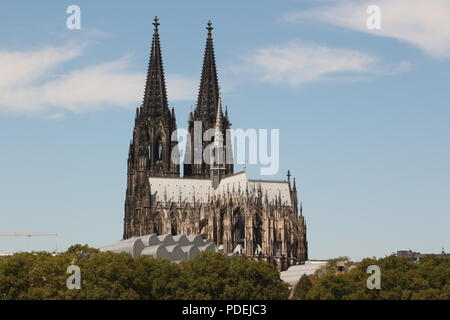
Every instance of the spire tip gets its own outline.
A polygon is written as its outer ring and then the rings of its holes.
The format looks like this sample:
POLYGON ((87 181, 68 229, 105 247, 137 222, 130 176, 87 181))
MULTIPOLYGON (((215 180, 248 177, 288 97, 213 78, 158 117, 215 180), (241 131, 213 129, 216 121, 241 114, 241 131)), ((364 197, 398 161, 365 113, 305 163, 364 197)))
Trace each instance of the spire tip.
POLYGON ((207 24, 207 25, 206 29, 208 30, 208 34, 211 35, 212 30, 215 28, 212 27, 212 23, 210 19, 207 24))
POLYGON ((158 26, 160 25, 159 20, 159 19, 156 15, 153 20, 154 31, 157 32, 158 30, 158 26))

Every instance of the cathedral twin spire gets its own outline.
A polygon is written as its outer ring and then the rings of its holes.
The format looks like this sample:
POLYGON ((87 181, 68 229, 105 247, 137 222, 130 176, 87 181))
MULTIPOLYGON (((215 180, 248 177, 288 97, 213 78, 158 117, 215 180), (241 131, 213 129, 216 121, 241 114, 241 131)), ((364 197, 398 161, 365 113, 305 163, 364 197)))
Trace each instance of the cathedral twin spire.
MULTIPOLYGON (((213 26, 209 20, 207 27, 208 32, 204 56, 200 85, 198 95, 197 104, 193 116, 196 120, 203 120, 208 127, 213 127, 216 116, 216 110, 219 98, 219 88, 215 58, 212 35, 213 26)), ((158 112, 163 112, 168 110, 168 103, 162 59, 159 32, 159 20, 156 16, 153 23, 154 29, 150 59, 148 69, 144 97, 144 106, 147 111, 158 112)))
POLYGON ((169 110, 166 88, 160 42, 158 28, 160 24, 156 16, 153 23, 154 29, 150 57, 144 94, 143 103, 136 113, 135 126, 133 132, 133 139, 130 145, 129 162, 128 172, 132 177, 137 171, 140 175, 151 176, 179 176, 179 164, 173 156, 172 151, 177 144, 176 137, 176 120, 174 110, 169 110))
MULTIPOLYGON (((188 177, 205 178, 210 178, 210 174, 211 166, 203 162, 200 164, 194 162, 194 140, 195 134, 194 132, 195 122, 200 122, 202 126, 202 136, 205 131, 211 129, 215 129, 217 121, 221 123, 220 127, 224 141, 224 149, 230 149, 231 141, 226 140, 226 130, 230 128, 227 112, 224 114, 220 106, 220 90, 217 73, 212 32, 213 28, 210 20, 207 25, 207 37, 203 61, 200 84, 196 106, 194 111, 190 113, 188 125, 188 130, 191 138, 187 142, 186 153, 184 167, 184 176, 188 177)), ((233 172, 233 165, 227 163, 224 174, 229 174, 233 172)), ((204 149, 209 142, 207 141, 201 145, 204 149)), ((228 155, 231 155, 231 151, 228 151, 228 155)))
POLYGON ((163 65, 162 60, 160 41, 158 30, 159 25, 159 20, 156 16, 153 23, 154 31, 149 64, 144 95, 144 110, 153 114, 160 114, 169 112, 163 65))
POLYGON ((212 35, 212 31, 213 29, 211 21, 209 21, 207 27, 208 32, 205 50, 200 84, 196 109, 194 113, 194 118, 204 121, 204 125, 206 125, 210 128, 213 127, 216 114, 216 109, 219 101, 219 89, 213 42, 212 35))
MULTIPOLYGON (((130 145, 129 160, 129 172, 137 170, 146 172, 147 176, 180 176, 179 163, 179 156, 177 152, 177 144, 176 133, 177 127, 174 109, 169 109, 162 57, 159 33, 159 19, 155 17, 153 23, 153 36, 147 74, 143 103, 136 113, 135 127, 133 133, 133 139, 130 145)), ((223 114, 222 109, 218 107, 219 101, 219 88, 212 36, 213 24, 209 21, 207 27, 207 38, 197 102, 195 110, 189 116, 188 128, 192 141, 188 141, 184 167, 184 176, 194 176, 198 178, 210 178, 210 166, 203 161, 199 164, 194 164, 193 155, 194 122, 202 123, 201 136, 208 129, 214 129, 218 118, 221 124, 221 129, 224 137, 227 130, 230 126, 227 113, 223 114)), ((232 172, 232 164, 227 166, 227 174, 232 172)), ((202 142, 203 149, 207 143, 202 142)))

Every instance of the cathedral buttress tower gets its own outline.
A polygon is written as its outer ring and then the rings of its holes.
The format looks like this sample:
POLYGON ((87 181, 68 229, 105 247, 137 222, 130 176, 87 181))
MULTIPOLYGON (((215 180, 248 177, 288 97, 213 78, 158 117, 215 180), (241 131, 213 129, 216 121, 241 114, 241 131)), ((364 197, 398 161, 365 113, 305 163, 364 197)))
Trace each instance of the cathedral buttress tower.
MULTIPOLYGON (((200 135, 202 138, 205 131, 211 129, 215 130, 216 119, 219 102, 219 88, 215 58, 212 35, 213 26, 210 20, 207 27, 208 31, 199 90, 196 108, 190 115, 188 123, 188 130, 191 138, 187 141, 184 168, 184 176, 188 177, 203 178, 210 178, 210 165, 206 164, 203 158, 199 164, 195 159, 194 155, 197 145, 196 136, 194 132, 195 122, 201 122, 202 131, 200 135)), ((222 110, 219 110, 222 123, 223 136, 225 140, 225 149, 228 149, 225 174, 229 174, 233 173, 233 169, 231 149, 231 138, 225 133, 231 126, 228 117, 228 113, 223 114, 222 110)), ((202 150, 196 150, 202 154, 204 149, 212 141, 202 141, 200 146, 202 150)))
POLYGON ((149 177, 179 177, 179 158, 177 150, 176 125, 174 110, 169 110, 166 90, 158 29, 159 25, 158 19, 156 16, 153 23, 154 30, 143 103, 136 111, 135 124, 133 131, 133 137, 129 147, 127 187, 125 206, 124 239, 139 235, 144 231, 139 229, 151 222, 150 211, 150 190, 149 177))

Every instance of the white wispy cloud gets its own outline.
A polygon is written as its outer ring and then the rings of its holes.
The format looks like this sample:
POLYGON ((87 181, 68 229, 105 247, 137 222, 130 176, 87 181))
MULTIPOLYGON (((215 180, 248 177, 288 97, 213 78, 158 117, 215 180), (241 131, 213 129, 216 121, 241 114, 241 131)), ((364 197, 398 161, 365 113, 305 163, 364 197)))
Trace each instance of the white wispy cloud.
POLYGON ((16 51, 0 51, 0 66, 2 71, 0 74, 0 88, 26 85, 32 82, 50 70, 64 62, 68 61, 81 55, 83 47, 81 46, 69 45, 58 47, 51 46, 35 51, 24 52, 16 51))
POLYGON ((429 55, 438 58, 450 58, 450 0, 343 0, 333 2, 319 7, 299 12, 285 13, 281 21, 298 23, 310 21, 318 21, 374 35, 393 38, 418 47, 429 55), (368 15, 366 11, 369 5, 378 5, 381 10, 381 30, 369 30, 366 25, 368 15))
POLYGON ((356 50, 336 48, 298 42, 287 43, 260 48, 242 57, 240 62, 228 66, 226 70, 229 75, 239 75, 239 79, 250 77, 265 82, 276 84, 287 84, 293 87, 301 86, 306 83, 321 81, 330 81, 349 80, 357 78, 369 73, 376 73, 391 74, 404 71, 409 65, 405 62, 392 67, 380 67, 377 56, 356 50))
MULTIPOLYGON (((63 114, 61 110, 69 110, 73 112, 82 112, 110 107, 136 107, 142 100, 145 81, 145 72, 137 72, 131 71, 129 57, 124 57, 108 62, 103 62, 74 69, 63 68, 64 63, 81 56, 84 52, 83 47, 71 45, 66 45, 58 47, 52 46, 26 52, 0 50, 0 111, 12 113, 47 114, 49 118, 59 119, 63 114)), ((188 100, 194 98, 197 82, 193 77, 177 74, 167 74, 167 81, 169 100, 188 100)))

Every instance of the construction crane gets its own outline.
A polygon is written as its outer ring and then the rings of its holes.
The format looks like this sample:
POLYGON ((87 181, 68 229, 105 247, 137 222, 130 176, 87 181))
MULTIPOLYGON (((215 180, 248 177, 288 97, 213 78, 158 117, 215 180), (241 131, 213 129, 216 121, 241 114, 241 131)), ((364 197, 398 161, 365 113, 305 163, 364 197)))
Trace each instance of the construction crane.
MULTIPOLYGON (((28 238, 35 237, 55 236, 59 236, 57 235, 59 234, 51 232, 47 233, 33 232, 0 232, 0 237, 30 237, 28 238)), ((0 256, 4 255, 8 255, 9 254, 3 253, 0 250, 0 256)), ((55 253, 57 250, 56 248, 55 253)))
POLYGON ((6 237, 16 237, 14 236, 22 237, 26 237, 45 236, 58 236, 58 234, 56 233, 48 233, 30 232, 0 232, 0 238, 1 236, 6 237))

